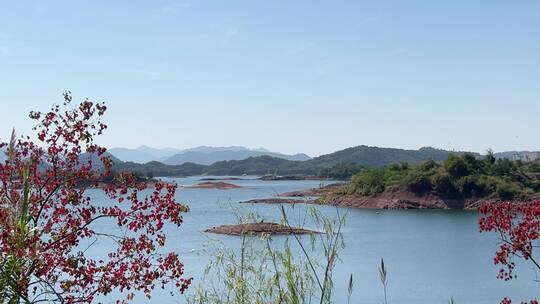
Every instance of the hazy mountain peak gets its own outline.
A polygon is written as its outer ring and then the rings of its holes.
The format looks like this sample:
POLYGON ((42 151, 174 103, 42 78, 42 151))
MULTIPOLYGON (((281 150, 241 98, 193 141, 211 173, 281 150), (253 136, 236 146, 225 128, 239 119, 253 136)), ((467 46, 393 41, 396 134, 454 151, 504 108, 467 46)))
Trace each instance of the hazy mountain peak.
POLYGON ((197 147, 185 149, 181 151, 180 152, 180 153, 185 152, 196 152, 209 153, 219 151, 249 151, 249 149, 241 146, 233 146, 223 147, 203 146, 197 146, 197 147))
POLYGON ((252 157, 265 156, 269 156, 289 160, 301 161, 310 159, 310 157, 304 154, 289 155, 275 152, 270 152, 265 149, 251 149, 241 146, 215 147, 202 146, 184 150, 164 160, 164 163, 171 165, 180 165, 188 162, 205 165, 209 165, 219 161, 242 160, 252 157))
POLYGON ((146 163, 155 160, 160 160, 164 158, 169 157, 179 152, 180 150, 172 148, 165 148, 161 149, 149 147, 144 145, 137 148, 113 148, 108 150, 111 154, 123 161, 130 161, 138 163, 146 163))
POLYGON ((256 151, 265 152, 270 152, 269 150, 262 147, 260 147, 252 150, 256 151))
POLYGON ((110 153, 123 161, 129 161, 137 163, 145 163, 153 161, 161 161, 167 164, 171 164, 175 165, 189 162, 197 164, 203 164, 207 165, 218 161, 231 160, 242 160, 251 157, 255 157, 264 155, 291 160, 297 160, 299 161, 311 159, 305 154, 301 153, 290 155, 275 152, 271 152, 265 148, 251 149, 241 146, 211 147, 213 146, 199 146, 185 149, 165 148, 160 149, 142 145, 137 148, 132 149, 128 148, 114 148, 109 150, 110 153))

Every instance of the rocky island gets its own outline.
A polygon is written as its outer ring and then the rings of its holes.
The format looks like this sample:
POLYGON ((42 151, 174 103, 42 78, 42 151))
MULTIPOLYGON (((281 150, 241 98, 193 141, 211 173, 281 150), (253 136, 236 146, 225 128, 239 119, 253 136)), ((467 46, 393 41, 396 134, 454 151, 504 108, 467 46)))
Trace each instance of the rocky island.
POLYGON ((301 199, 281 198, 265 198, 263 199, 254 199, 246 201, 241 202, 239 203, 246 204, 289 204, 306 203, 310 203, 308 202, 310 201, 301 199))
POLYGON ((271 223, 258 222, 260 223, 250 223, 230 225, 223 225, 205 230, 205 232, 210 233, 230 235, 238 236, 243 235, 260 235, 264 234, 279 235, 304 234, 317 234, 321 232, 301 228, 291 227, 275 223, 269 222, 271 223))
POLYGON ((233 177, 219 178, 215 178, 211 177, 209 178, 202 178, 198 180, 201 181, 230 181, 245 180, 245 179, 237 177, 233 177))
POLYGON ((505 159, 497 159, 491 154, 479 159, 476 155, 466 153, 462 155, 450 155, 442 164, 431 160, 415 165, 405 163, 370 169, 365 168, 353 176, 349 183, 335 184, 318 188, 284 193, 279 195, 282 199, 270 199, 251 201, 262 203, 307 203, 356 208, 389 209, 460 209, 475 210, 485 202, 507 201, 518 204, 540 198, 540 162, 527 163, 505 159), (284 198, 307 198, 305 201, 284 198))
POLYGON ((326 178, 314 175, 282 175, 284 176, 278 175, 265 175, 259 178, 260 180, 269 181, 286 181, 305 180, 325 180, 326 178))
POLYGON ((208 181, 204 182, 201 182, 197 184, 189 186, 186 186, 186 188, 199 189, 218 189, 222 190, 233 189, 242 188, 242 186, 237 185, 229 183, 221 182, 215 182, 208 181))

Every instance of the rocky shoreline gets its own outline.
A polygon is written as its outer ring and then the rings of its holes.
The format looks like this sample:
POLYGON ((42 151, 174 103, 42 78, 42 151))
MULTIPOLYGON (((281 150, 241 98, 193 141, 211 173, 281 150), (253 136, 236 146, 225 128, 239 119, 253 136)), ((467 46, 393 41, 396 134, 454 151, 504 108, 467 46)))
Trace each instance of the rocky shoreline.
POLYGON ((353 208, 376 209, 392 209, 396 210, 403 209, 439 209, 448 210, 452 209, 463 210, 476 210, 486 199, 446 199, 435 195, 429 194, 419 196, 409 191, 404 190, 394 191, 384 192, 380 194, 371 196, 345 195, 339 195, 331 194, 317 200, 318 203, 328 205, 353 208))
POLYGON ((255 199, 243 203, 286 204, 296 204, 301 203, 327 205, 340 207, 370 209, 437 209, 448 210, 452 209, 461 210, 476 210, 480 205, 489 200, 484 198, 453 199, 443 198, 433 194, 418 195, 405 189, 384 192, 379 194, 368 196, 353 195, 340 193, 339 189, 346 184, 341 183, 337 184, 331 184, 323 187, 304 190, 282 193, 277 198, 255 199))
POLYGON ((237 236, 246 235, 261 235, 265 234, 278 235, 306 234, 317 234, 321 232, 301 228, 291 227, 272 222, 268 223, 261 222, 259 223, 251 223, 241 224, 227 225, 223 225, 205 230, 205 232, 209 233, 229 235, 237 236))
POLYGON ((335 183, 327 185, 326 185, 322 187, 288 192, 283 193, 279 194, 279 197, 303 197, 301 198, 310 197, 318 197, 329 194, 334 192, 340 188, 346 185, 346 183, 335 183))

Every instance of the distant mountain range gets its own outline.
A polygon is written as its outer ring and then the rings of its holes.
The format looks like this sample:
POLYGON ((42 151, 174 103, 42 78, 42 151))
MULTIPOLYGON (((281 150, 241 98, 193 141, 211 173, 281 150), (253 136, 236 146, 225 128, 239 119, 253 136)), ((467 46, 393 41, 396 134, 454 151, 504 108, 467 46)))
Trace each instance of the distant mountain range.
MULTIPOLYGON (((384 148, 361 145, 313 158, 304 154, 288 155, 268 151, 264 149, 249 149, 242 147, 208 147, 204 146, 183 150, 170 148, 164 149, 156 149, 143 146, 136 149, 128 149, 118 148, 109 150, 114 163, 114 170, 119 171, 132 171, 144 174, 150 173, 156 176, 184 176, 205 174, 210 175, 240 175, 244 174, 257 175, 269 174, 284 175, 294 174, 317 175, 323 170, 342 164, 354 164, 362 166, 376 168, 396 163, 407 162, 412 164, 431 159, 438 162, 442 161, 452 154, 461 154, 466 152, 450 151, 426 147, 415 150, 410 150, 391 148, 384 148)), ((540 151, 508 151, 494 154, 496 158, 507 158, 512 160, 533 161, 540 160, 540 151)), ((85 154, 80 157, 83 162, 91 157, 99 170, 97 157, 85 154)), ((4 161, 6 157, 4 149, 0 149, 0 161, 4 161)), ((481 154, 473 153, 480 158, 481 154)))
POLYGON ((275 152, 271 152, 263 148, 255 149, 249 149, 241 146, 221 147, 217 147, 201 146, 183 150, 171 148, 159 149, 151 148, 146 146, 142 146, 134 149, 120 148, 113 148, 108 151, 120 160, 143 164, 152 161, 158 161, 168 165, 181 165, 185 163, 190 163, 208 165, 221 161, 240 160, 246 159, 250 157, 269 156, 294 161, 302 161, 311 159, 307 154, 299 154, 289 155, 275 152))
POLYGON ((427 147, 416 150, 409 150, 390 148, 383 148, 367 146, 357 146, 303 161, 288 160, 267 155, 253 156, 240 160, 220 161, 207 165, 189 162, 178 165, 170 165, 155 161, 145 164, 138 164, 131 162, 116 164, 115 169, 119 171, 134 171, 146 174, 151 173, 156 176, 177 176, 207 174, 212 175, 239 175, 246 174, 250 175, 273 174, 279 175, 298 174, 314 175, 318 174, 324 169, 340 164, 356 164, 368 167, 380 167, 395 163, 407 162, 412 164, 431 159, 438 161, 444 161, 451 153, 460 154, 465 152, 448 151, 427 147))
POLYGON ((305 154, 299 154, 289 155, 273 152, 268 152, 249 150, 234 151, 232 150, 224 150, 222 151, 203 152, 193 151, 184 151, 174 155, 164 160, 163 163, 170 165, 180 165, 188 162, 198 164, 209 165, 220 161, 243 160, 250 157, 267 156, 279 158, 294 161, 303 161, 308 160, 311 158, 305 154))
POLYGON ((108 150, 109 154, 110 153, 122 161, 126 161, 138 163, 146 163, 152 161, 160 161, 175 154, 180 152, 181 150, 173 148, 167 148, 159 149, 153 148, 146 146, 141 146, 135 149, 125 148, 113 148, 108 150))

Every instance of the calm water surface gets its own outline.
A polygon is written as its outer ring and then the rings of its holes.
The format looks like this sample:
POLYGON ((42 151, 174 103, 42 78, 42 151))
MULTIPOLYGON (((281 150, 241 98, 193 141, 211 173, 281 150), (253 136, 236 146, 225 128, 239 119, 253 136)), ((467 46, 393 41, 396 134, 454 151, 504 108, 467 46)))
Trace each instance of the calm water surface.
MULTIPOLYGON (((380 304, 383 298, 381 284, 378 277, 378 266, 382 257, 389 268, 389 302, 393 304, 423 304, 446 303, 453 297, 457 303, 498 303, 502 297, 509 296, 517 300, 527 300, 538 296, 539 285, 532 281, 535 274, 527 264, 518 265, 517 273, 521 276, 516 280, 508 282, 496 280, 497 269, 493 264, 492 257, 497 247, 496 235, 477 233, 477 213, 469 211, 427 211, 423 210, 383 211, 353 209, 343 208, 342 212, 348 212, 346 226, 343 231, 346 247, 341 256, 343 261, 335 268, 335 303, 345 303, 347 279, 352 272, 354 278, 353 303, 380 304)), ((209 238, 218 239, 233 247, 239 247, 238 237, 203 234, 204 229, 223 224, 232 224, 237 221, 231 209, 238 209, 242 212, 254 212, 269 220, 280 220, 280 213, 277 205, 264 205, 238 204, 238 202, 256 198, 268 198, 283 192, 312 188, 320 185, 321 181, 264 181, 248 179, 227 181, 244 187, 228 190, 180 188, 176 198, 190 207, 190 212, 184 216, 185 223, 179 228, 166 226, 168 237, 167 249, 179 252, 185 265, 186 276, 194 276, 194 285, 200 283, 201 273, 209 259, 199 253, 209 238)), ((156 290, 152 295, 152 303, 185 303, 183 296, 170 297, 170 290, 156 290)), ((199 182, 201 177, 169 179, 181 185, 190 185, 199 182)), ((102 243, 92 248, 91 254, 100 255, 108 244, 102 243)), ((324 214, 335 215, 335 208, 318 206, 324 214)), ((291 213, 302 214, 306 205, 296 205, 291 213)), ((96 191, 90 195, 105 202, 104 196, 96 191)), ((145 303, 149 300, 136 296, 135 303, 145 303)), ((104 224, 101 229, 110 229, 104 224)))

